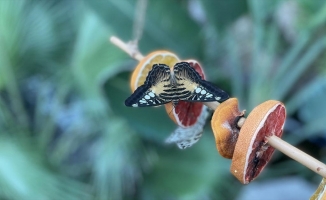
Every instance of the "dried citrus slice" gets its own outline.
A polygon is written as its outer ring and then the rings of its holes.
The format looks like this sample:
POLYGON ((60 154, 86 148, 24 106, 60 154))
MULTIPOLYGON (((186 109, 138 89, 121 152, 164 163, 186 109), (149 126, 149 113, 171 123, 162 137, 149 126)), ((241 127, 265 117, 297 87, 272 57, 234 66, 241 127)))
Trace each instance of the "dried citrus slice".
POLYGON ((240 129, 237 124, 239 120, 244 116, 244 111, 240 112, 238 106, 238 100, 235 98, 230 98, 219 105, 215 111, 212 117, 211 121, 211 125, 214 135, 217 149, 221 156, 231 159, 233 156, 233 154, 238 137, 240 129))
POLYGON ((326 178, 323 178, 319 186, 315 192, 311 197, 310 200, 322 200, 326 199, 326 178))
POLYGON ((266 137, 274 135, 278 137, 282 137, 284 123, 286 118, 286 113, 284 105, 281 102, 273 100, 269 100, 255 107, 246 120, 241 128, 232 159, 231 172, 242 184, 247 184, 256 178, 261 172, 269 161, 275 149, 267 143, 266 137))
POLYGON ((155 51, 151 53, 142 59, 134 70, 132 75, 130 84, 132 92, 136 90, 139 86, 143 85, 149 72, 152 68, 154 64, 165 64, 172 68, 176 63, 180 61, 178 57, 174 54, 170 52, 162 50, 158 51, 155 51))
MULTIPOLYGON (((189 127, 193 125, 197 122, 198 118, 201 114, 203 109, 203 104, 199 102, 193 102, 179 101, 177 105, 174 107, 172 103, 169 103, 165 105, 166 110, 170 118, 178 125, 184 128, 189 127)), ((195 60, 185 60, 185 62, 188 62, 200 75, 203 79, 205 79, 205 75, 203 70, 199 63, 195 60)))

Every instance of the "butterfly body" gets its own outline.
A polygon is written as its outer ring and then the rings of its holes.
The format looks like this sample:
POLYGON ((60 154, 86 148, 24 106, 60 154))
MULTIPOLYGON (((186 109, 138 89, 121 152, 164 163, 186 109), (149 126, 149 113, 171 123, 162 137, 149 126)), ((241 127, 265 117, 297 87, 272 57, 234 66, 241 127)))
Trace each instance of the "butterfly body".
POLYGON ((128 106, 137 107, 156 106, 172 102, 176 105, 180 100, 187 101, 199 102, 215 101, 222 102, 229 98, 228 94, 222 90, 216 87, 209 82, 202 79, 198 72, 186 62, 180 62, 175 65, 172 72, 168 65, 160 64, 155 64, 147 77, 144 84, 137 88, 131 96, 125 100, 125 105, 128 106))

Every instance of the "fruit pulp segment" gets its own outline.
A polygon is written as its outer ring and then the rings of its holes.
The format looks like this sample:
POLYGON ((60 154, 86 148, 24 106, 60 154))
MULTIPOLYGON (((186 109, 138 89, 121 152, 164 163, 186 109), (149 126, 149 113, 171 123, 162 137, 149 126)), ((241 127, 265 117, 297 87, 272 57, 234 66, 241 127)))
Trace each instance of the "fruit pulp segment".
POLYGON ((283 105, 278 104, 276 108, 272 112, 265 114, 269 116, 263 121, 263 125, 257 128, 261 128, 258 132, 254 142, 252 146, 252 150, 248 160, 247 161, 248 163, 245 175, 246 182, 249 182, 255 178, 263 169, 271 158, 272 155, 275 149, 267 144, 266 136, 274 135, 281 138, 283 131, 283 127, 286 115, 285 113, 285 109, 283 105))

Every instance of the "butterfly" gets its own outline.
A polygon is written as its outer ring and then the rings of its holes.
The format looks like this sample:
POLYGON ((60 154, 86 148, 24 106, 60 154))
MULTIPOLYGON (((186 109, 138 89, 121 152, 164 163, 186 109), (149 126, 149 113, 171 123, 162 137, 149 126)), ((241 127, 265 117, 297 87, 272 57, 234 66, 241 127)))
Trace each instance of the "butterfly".
POLYGON ((137 88, 132 95, 125 100, 125 106, 138 107, 156 106, 172 102, 175 106, 179 100, 194 102, 202 102, 217 101, 221 103, 229 98, 229 95, 224 91, 216 87, 211 83, 202 79, 199 73, 187 62, 180 62, 175 64, 172 72, 170 67, 164 64, 154 64, 152 70, 149 72, 143 85, 137 88))

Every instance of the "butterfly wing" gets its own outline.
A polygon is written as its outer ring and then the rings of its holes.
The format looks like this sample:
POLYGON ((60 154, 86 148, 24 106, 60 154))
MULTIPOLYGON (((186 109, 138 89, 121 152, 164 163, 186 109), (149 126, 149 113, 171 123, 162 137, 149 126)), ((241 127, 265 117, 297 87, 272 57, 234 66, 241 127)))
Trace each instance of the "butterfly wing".
POLYGON ((170 69, 167 65, 161 64, 155 64, 150 72, 149 72, 144 84, 137 88, 132 95, 125 100, 125 105, 131 107, 139 107, 156 106, 164 104, 170 102, 165 99, 160 97, 160 93, 162 92, 165 87, 169 87, 170 83, 171 73, 170 74, 170 69))
POLYGON ((191 101, 195 102, 196 101, 202 102, 217 101, 221 103, 229 98, 229 95, 224 91, 216 87, 211 83, 207 81, 202 79, 198 72, 186 62, 179 62, 181 63, 177 63, 174 67, 174 74, 175 78, 177 81, 177 85, 180 87, 185 87, 185 89, 191 92, 185 97, 180 98, 180 100, 191 101))
POLYGON ((179 127, 164 141, 169 144, 171 143, 175 143, 180 149, 184 149, 190 147, 199 141, 199 140, 202 135, 203 131, 203 127, 205 126, 206 120, 209 114, 208 108, 205 106, 203 106, 201 113, 197 120, 195 124, 187 128, 179 127))
POLYGON ((192 127, 182 128, 184 127, 179 127, 169 136, 171 137, 167 138, 165 142, 168 143, 175 143, 180 149, 184 149, 190 147, 199 141, 203 133, 203 130, 199 131, 192 127))
POLYGON ((225 100, 229 99, 229 94, 222 90, 223 89, 218 88, 208 81, 204 80, 200 80, 197 86, 194 90, 191 96, 188 97, 188 101, 199 101, 204 102, 217 101, 220 103, 224 102, 225 100))

